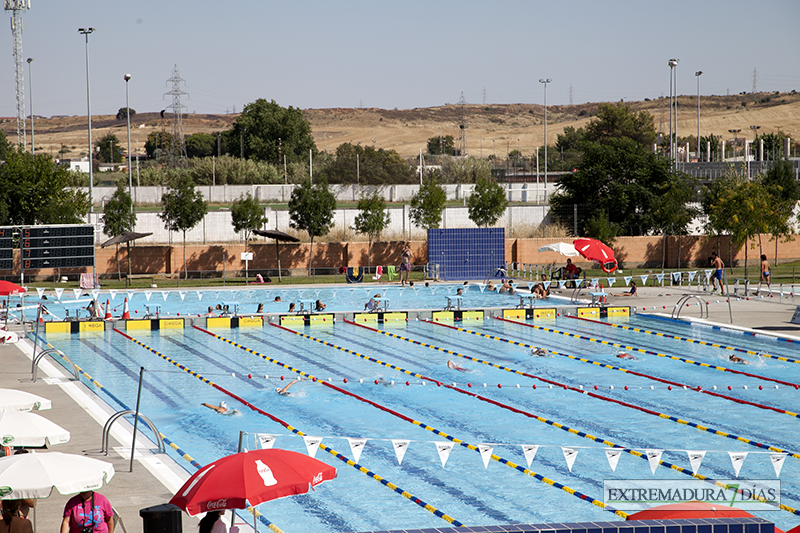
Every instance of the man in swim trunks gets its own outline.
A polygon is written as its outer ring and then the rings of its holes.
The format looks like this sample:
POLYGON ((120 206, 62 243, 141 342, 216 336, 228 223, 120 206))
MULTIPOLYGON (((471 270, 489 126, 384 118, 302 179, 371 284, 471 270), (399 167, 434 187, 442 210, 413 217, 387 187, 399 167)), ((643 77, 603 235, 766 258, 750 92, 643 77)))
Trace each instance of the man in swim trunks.
POLYGON ((410 243, 405 243, 401 256, 400 274, 401 286, 406 284, 409 280, 409 276, 411 268, 411 261, 412 255, 410 247, 410 243))
POLYGON ((760 295, 761 287, 761 283, 763 282, 767 284, 769 290, 771 291, 770 272, 770 266, 766 255, 762 253, 761 258, 761 272, 757 294, 760 295))
POLYGON ((723 294, 723 274, 724 264, 716 251, 712 251, 712 257, 711 266, 715 269, 711 276, 712 286, 712 295, 716 290, 716 285, 719 285, 720 294, 723 294))

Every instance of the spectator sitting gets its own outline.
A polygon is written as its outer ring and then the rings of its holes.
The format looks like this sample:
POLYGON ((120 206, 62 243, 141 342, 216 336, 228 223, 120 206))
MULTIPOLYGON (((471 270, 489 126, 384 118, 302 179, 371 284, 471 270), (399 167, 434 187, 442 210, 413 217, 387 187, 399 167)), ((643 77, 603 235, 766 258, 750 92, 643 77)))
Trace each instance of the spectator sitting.
POLYGON ((256 277, 256 282, 259 283, 264 283, 264 280, 262 275, 261 274, 257 274, 256 277))
POLYGON ((614 294, 614 296, 623 297, 634 296, 638 296, 637 291, 637 286, 635 282, 636 281, 631 281, 630 290, 625 292, 619 293, 614 294))
POLYGON ((568 258, 566 263, 565 270, 565 279, 577 279, 579 274, 578 273, 578 267, 568 258))

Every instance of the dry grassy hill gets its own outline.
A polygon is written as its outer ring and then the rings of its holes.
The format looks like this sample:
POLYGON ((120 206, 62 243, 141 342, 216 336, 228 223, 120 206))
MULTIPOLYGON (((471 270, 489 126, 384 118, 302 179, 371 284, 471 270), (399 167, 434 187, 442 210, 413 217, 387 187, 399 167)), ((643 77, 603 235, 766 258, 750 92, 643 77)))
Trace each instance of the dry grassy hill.
MULTIPOLYGON (((467 128, 469 154, 486 157, 494 152, 503 157, 507 150, 519 149, 527 155, 543 144, 543 106, 534 104, 481 105, 470 104, 461 109, 456 105, 398 110, 375 109, 308 109, 303 112, 311 123, 318 148, 332 152, 341 143, 349 142, 395 150, 405 157, 413 157, 426 147, 427 139, 442 134, 458 138, 460 118, 462 111, 467 128)), ((800 93, 753 93, 740 95, 701 97, 700 135, 714 134, 730 138, 729 129, 741 129, 739 136, 751 136, 750 125, 759 125, 761 133, 782 131, 797 139, 800 126, 800 93)), ((56 156, 62 150, 61 157, 85 157, 87 140, 86 116, 35 118, 36 149, 56 156)), ((552 146, 565 126, 582 127, 597 112, 598 103, 589 103, 569 106, 548 106, 548 143, 552 146)), ((165 121, 158 113, 138 113, 132 120, 132 140, 135 152, 143 152, 144 143, 149 132, 172 128, 168 117, 165 121)), ((189 114, 183 120, 185 133, 211 132, 229 129, 239 115, 213 115, 189 114)), ((679 97, 677 130, 680 137, 697 134, 697 99, 692 96, 679 97)), ((657 131, 668 131, 668 98, 660 98, 650 101, 628 102, 634 110, 645 110, 653 115, 657 131)), ((124 145, 127 141, 125 121, 117 121, 114 116, 93 116, 93 140, 113 131, 124 145)), ((9 139, 16 139, 16 122, 9 119, 1 125, 9 139)))

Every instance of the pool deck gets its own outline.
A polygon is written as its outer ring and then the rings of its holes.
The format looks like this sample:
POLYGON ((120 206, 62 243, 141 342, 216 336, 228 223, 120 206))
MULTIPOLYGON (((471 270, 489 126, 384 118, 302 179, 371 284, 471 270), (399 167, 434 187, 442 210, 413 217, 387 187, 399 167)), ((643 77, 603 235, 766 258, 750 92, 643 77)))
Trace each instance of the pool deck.
MULTIPOLYGON (((111 437, 111 451, 107 457, 100 453, 102 427, 113 411, 89 392, 85 385, 71 381, 64 369, 47 360, 41 362, 37 383, 31 381, 31 345, 25 341, 15 345, 0 345, 0 387, 23 390, 51 399, 54 408, 38 413, 71 431, 71 438, 68 443, 56 446, 51 450, 95 457, 112 462, 117 472, 109 484, 98 492, 107 496, 122 518, 128 533, 143 532, 140 509, 168 502, 174 492, 189 475, 186 469, 162 455, 153 454, 156 445, 139 436, 133 474, 129 472, 131 432, 127 423, 116 425, 111 437)), ((792 324, 791 320, 800 300, 792 304, 793 297, 784 296, 782 301, 777 297, 731 298, 730 310, 724 297, 684 287, 640 287, 638 297, 608 296, 608 305, 634 305, 640 313, 659 313, 669 316, 681 296, 693 293, 708 302, 709 320, 721 326, 749 328, 778 335, 800 338, 800 324, 792 324)), ((69 498, 56 493, 47 499, 39 500, 37 506, 37 531, 53 533, 58 531, 64 505, 69 498)), ((681 311, 681 318, 700 318, 700 310, 696 298, 693 304, 681 311)), ((197 532, 197 520, 184 514, 182 520, 184 533, 197 532)), ((624 287, 605 290, 612 294, 624 292, 624 287)), ((573 290, 563 290, 561 295, 569 297, 573 290)), ((588 291, 584 291, 583 297, 588 299, 588 291)), ((188 470, 195 470, 187 461, 188 470)), ((243 532, 252 528, 242 527, 243 532)), ((259 530, 267 530, 262 524, 259 530)))

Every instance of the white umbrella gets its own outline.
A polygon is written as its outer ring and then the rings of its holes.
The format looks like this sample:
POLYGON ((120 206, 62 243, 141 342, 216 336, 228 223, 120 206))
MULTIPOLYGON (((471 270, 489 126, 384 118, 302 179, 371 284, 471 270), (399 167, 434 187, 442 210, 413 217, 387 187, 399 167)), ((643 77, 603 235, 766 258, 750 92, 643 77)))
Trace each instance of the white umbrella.
POLYGON ((0 389, 0 409, 14 410, 19 411, 46 410, 52 408, 51 401, 47 399, 27 392, 14 389, 0 389))
POLYGON ((0 499, 46 498, 50 496, 54 488, 64 495, 99 489, 112 478, 115 472, 111 463, 84 456, 53 452, 14 455, 0 458, 0 499))
POLYGON ((539 248, 538 251, 541 252, 545 252, 550 251, 557 252, 567 257, 575 257, 579 255, 579 253, 573 244, 561 242, 557 242, 539 248))
POLYGON ((47 419, 34 413, 17 411, 5 409, 0 409, 0 444, 7 446, 14 446, 37 447, 48 445, 62 444, 69 441, 71 435, 68 431, 47 419))

